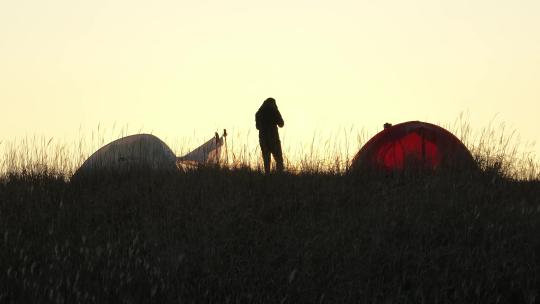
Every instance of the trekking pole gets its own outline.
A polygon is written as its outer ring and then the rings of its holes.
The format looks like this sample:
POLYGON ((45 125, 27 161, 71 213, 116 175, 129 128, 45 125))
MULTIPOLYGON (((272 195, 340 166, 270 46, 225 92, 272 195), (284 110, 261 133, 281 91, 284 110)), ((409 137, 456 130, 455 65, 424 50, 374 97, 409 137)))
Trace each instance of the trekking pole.
POLYGON ((214 148, 216 160, 216 164, 219 166, 220 166, 220 162, 219 143, 219 136, 218 132, 215 132, 214 143, 214 148))
POLYGON ((223 129, 223 136, 225 143, 225 162, 228 168, 229 164, 228 159, 228 155, 227 138, 227 133, 226 129, 223 129))

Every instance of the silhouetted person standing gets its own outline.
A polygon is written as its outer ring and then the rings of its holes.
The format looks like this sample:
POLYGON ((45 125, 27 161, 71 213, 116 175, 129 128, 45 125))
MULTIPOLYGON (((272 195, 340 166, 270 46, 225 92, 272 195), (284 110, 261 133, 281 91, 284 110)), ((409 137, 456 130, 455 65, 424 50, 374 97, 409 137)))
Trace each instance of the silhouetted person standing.
POLYGON ((262 153, 264 164, 265 174, 270 173, 271 161, 271 154, 272 154, 276 163, 276 169, 281 172, 284 168, 281 144, 277 127, 283 127, 284 123, 283 119, 273 98, 268 98, 263 103, 255 115, 256 121, 256 127, 259 131, 259 141, 262 153))

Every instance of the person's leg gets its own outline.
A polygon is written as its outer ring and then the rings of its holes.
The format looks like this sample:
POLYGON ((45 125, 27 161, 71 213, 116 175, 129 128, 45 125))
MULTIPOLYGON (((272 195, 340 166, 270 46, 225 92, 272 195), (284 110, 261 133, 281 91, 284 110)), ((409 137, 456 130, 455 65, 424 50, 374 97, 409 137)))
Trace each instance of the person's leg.
POLYGON ((270 150, 265 142, 261 140, 260 143, 261 150, 263 159, 264 165, 265 174, 269 174, 270 172, 271 158, 271 154, 270 150))
POLYGON ((282 172, 284 169, 283 158, 281 145, 280 141, 277 141, 277 143, 275 143, 273 149, 273 153, 274 159, 276 163, 276 169, 278 172, 282 172))

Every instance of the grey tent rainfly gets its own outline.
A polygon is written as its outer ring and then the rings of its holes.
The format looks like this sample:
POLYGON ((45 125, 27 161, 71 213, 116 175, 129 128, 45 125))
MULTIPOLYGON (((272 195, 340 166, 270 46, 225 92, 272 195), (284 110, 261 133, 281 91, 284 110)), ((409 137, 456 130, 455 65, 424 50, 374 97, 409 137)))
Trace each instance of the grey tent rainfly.
POLYGON ((227 158, 222 156, 226 133, 224 129, 224 133, 221 137, 216 133, 214 137, 202 145, 183 156, 177 157, 167 144, 157 137, 150 134, 137 134, 124 137, 113 141, 94 152, 79 168, 74 174, 77 175, 91 173, 105 170, 122 171, 145 168, 146 169, 175 171, 179 168, 186 168, 186 164, 193 165, 221 164, 227 158))

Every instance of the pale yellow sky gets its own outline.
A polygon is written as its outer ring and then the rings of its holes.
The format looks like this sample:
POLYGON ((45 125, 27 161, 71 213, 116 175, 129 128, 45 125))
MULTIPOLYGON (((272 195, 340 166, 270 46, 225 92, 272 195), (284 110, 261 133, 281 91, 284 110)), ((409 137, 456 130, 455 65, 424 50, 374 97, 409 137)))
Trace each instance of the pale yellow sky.
POLYGON ((487 125, 494 117, 519 133, 523 141, 540 142, 537 124, 540 110, 540 0, 473 0, 353 1, 281 0, 267 1, 239 0, 217 1, 137 1, 19 0, 0 2, 0 104, 4 112, 0 124, 0 139, 33 135, 61 138, 75 138, 82 130, 93 130, 97 127, 128 126, 132 131, 142 130, 169 139, 186 138, 196 134, 205 137, 218 129, 227 128, 251 136, 255 145, 254 113, 266 97, 275 97, 287 124, 282 132, 288 142, 310 142, 315 133, 355 125, 373 135, 387 121, 395 123, 410 120, 422 120, 437 123, 451 123, 463 112, 467 112, 473 127, 478 129, 487 125))

